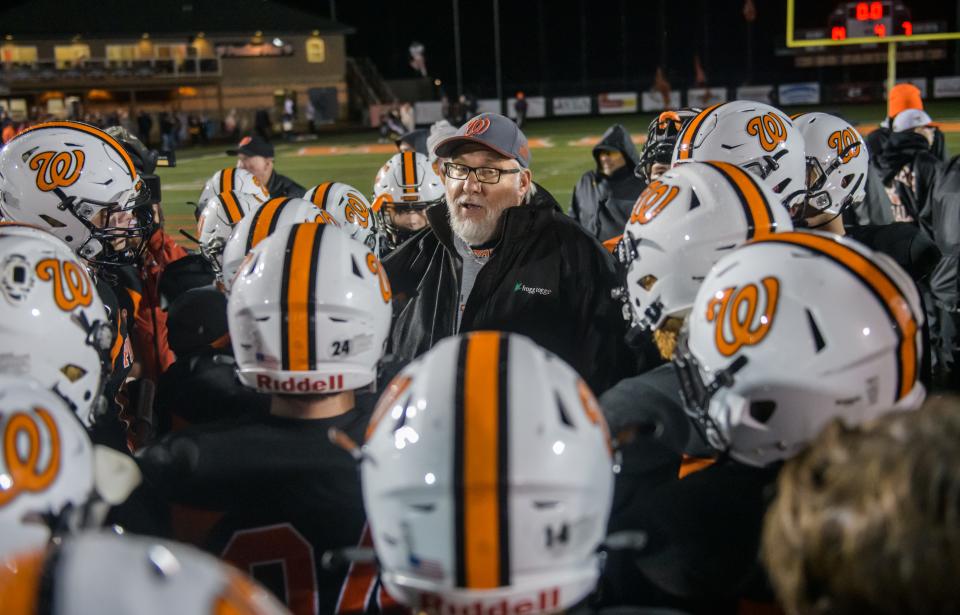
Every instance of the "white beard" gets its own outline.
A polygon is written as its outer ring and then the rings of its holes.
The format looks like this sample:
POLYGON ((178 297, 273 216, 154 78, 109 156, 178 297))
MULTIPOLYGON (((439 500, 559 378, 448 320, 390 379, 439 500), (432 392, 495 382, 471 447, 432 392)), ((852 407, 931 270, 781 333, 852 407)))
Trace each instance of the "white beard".
POLYGON ((490 240, 493 237, 503 209, 483 208, 484 216, 479 219, 467 219, 462 216, 462 211, 459 205, 447 203, 451 228, 454 233, 469 245, 480 245, 490 240))

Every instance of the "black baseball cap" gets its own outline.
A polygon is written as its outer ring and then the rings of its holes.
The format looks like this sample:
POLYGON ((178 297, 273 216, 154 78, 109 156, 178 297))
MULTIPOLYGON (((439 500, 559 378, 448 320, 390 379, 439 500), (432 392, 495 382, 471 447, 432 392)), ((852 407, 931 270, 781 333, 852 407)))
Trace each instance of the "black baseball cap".
POLYGON ((242 154, 249 156, 261 156, 270 158, 274 157, 274 146, 257 135, 249 135, 242 138, 237 148, 228 150, 225 152, 231 156, 242 154))
POLYGON ((442 158, 450 158, 455 150, 464 143, 475 143, 494 151, 502 156, 517 160, 520 165, 525 168, 529 166, 530 158, 530 153, 527 139, 524 134, 514 122, 505 116, 495 113, 482 113, 467 122, 457 130, 456 134, 441 141, 435 148, 435 154, 442 158))

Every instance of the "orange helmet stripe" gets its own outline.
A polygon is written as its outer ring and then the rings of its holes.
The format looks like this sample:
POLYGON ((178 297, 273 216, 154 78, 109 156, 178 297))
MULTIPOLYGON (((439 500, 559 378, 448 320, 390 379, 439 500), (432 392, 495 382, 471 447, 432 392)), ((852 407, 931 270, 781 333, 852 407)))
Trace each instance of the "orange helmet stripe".
POLYGON ((680 160, 687 160, 691 158, 692 154, 691 152, 696 135, 703 122, 707 116, 724 103, 721 103, 707 108, 702 111, 691 120, 682 132, 679 138, 679 152, 678 156, 680 160))
POLYGON ((130 156, 119 142, 107 133, 95 127, 83 123, 67 121, 52 121, 42 123, 25 130, 16 137, 33 131, 46 128, 64 128, 71 129, 86 133, 103 141, 113 148, 120 156, 124 162, 131 180, 137 178, 137 172, 130 156))
POLYGON ((712 161, 706 163, 720 173, 737 194, 748 222, 747 239, 759 238, 776 231, 777 226, 769 203, 763 194, 755 178, 748 172, 735 165, 726 162, 712 161))
POLYGON ((220 184, 220 192, 228 192, 234 190, 236 168, 226 168, 221 171, 220 184))
POLYGON ((243 215, 239 205, 233 192, 226 192, 218 195, 218 199, 221 203, 224 211, 231 225, 235 225, 242 219, 243 215))
POLYGON ((322 210, 326 211, 326 204, 329 193, 329 189, 333 182, 324 182, 317 186, 314 190, 311 200, 312 203, 322 210))
POLYGON ((284 205, 292 199, 285 197, 279 197, 269 200, 256 211, 248 236, 246 250, 248 252, 270 234, 275 230, 280 214, 284 205))
POLYGON ((455 428, 455 474, 457 586, 475 589, 489 589, 509 584, 510 579, 507 474, 508 453, 507 394, 507 376, 506 369, 508 352, 506 336, 496 332, 480 332, 472 334, 461 342, 458 372, 457 402, 455 428))
POLYGON ((281 309, 283 316, 281 323, 282 370, 307 371, 316 368, 316 325, 313 313, 315 306, 315 290, 318 267, 319 244, 324 224, 302 223, 294 226, 290 231, 282 274, 281 309))
POLYGON ((905 295, 891 278, 878 266, 869 259, 855 250, 832 239, 808 233, 793 232, 767 236, 764 240, 802 246, 827 257, 844 267, 866 286, 877 299, 886 312, 899 339, 897 378, 897 393, 896 397, 898 401, 911 392, 916 383, 920 352, 916 340, 916 336, 919 326, 905 295))

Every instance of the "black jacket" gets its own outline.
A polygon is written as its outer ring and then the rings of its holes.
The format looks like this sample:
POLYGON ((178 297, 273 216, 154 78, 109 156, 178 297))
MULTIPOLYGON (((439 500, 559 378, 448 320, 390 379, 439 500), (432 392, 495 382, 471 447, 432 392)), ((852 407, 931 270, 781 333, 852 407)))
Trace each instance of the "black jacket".
MULTIPOLYGON (((478 275, 462 316, 460 331, 497 330, 521 333, 562 358, 578 371, 597 393, 602 392, 630 367, 629 353, 623 341, 625 326, 619 303, 609 296, 617 282, 612 256, 561 212, 555 201, 543 190, 535 203, 507 209, 500 218, 500 245, 478 275)), ((441 339, 455 334, 462 263, 454 245, 445 202, 426 210, 430 225, 398 248, 383 262, 393 289, 398 310, 391 334, 393 359, 403 364, 427 351, 441 339)))
POLYGON ((582 176, 574 189, 570 212, 570 216, 577 220, 588 233, 602 241, 621 235, 637 198, 645 187, 644 181, 634 176, 634 170, 639 160, 639 155, 626 129, 621 124, 615 124, 608 129, 593 150, 593 155, 597 166, 595 170, 589 171, 582 176), (626 164, 609 176, 603 175, 600 171, 598 155, 602 149, 612 149, 620 151, 626 159, 626 164))
POLYGON ((306 189, 289 178, 274 171, 269 180, 266 187, 271 197, 284 197, 301 198, 306 194, 306 189))

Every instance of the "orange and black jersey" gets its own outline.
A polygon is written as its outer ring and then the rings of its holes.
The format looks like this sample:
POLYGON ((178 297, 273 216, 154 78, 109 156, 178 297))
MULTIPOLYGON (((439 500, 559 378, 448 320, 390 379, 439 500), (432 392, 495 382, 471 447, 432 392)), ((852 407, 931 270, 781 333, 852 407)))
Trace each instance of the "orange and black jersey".
POLYGON ((333 613, 349 564, 324 567, 324 554, 358 545, 365 520, 357 461, 346 451, 331 442, 327 434, 333 426, 361 443, 374 400, 368 395, 357 395, 357 408, 343 415, 326 419, 299 420, 267 415, 186 428, 167 437, 141 454, 139 463, 149 487, 179 507, 174 507, 174 537, 197 545, 249 572, 277 594, 296 613, 333 613))
POLYGON ((99 417, 91 435, 95 442, 108 445, 118 450, 126 450, 125 426, 119 420, 120 409, 116 398, 132 367, 134 359, 130 337, 140 296, 137 276, 126 275, 121 278, 114 278, 112 284, 99 277, 96 282, 97 292, 104 304, 114 336, 109 355, 111 370, 105 381, 103 394, 108 404, 106 416, 99 417))

